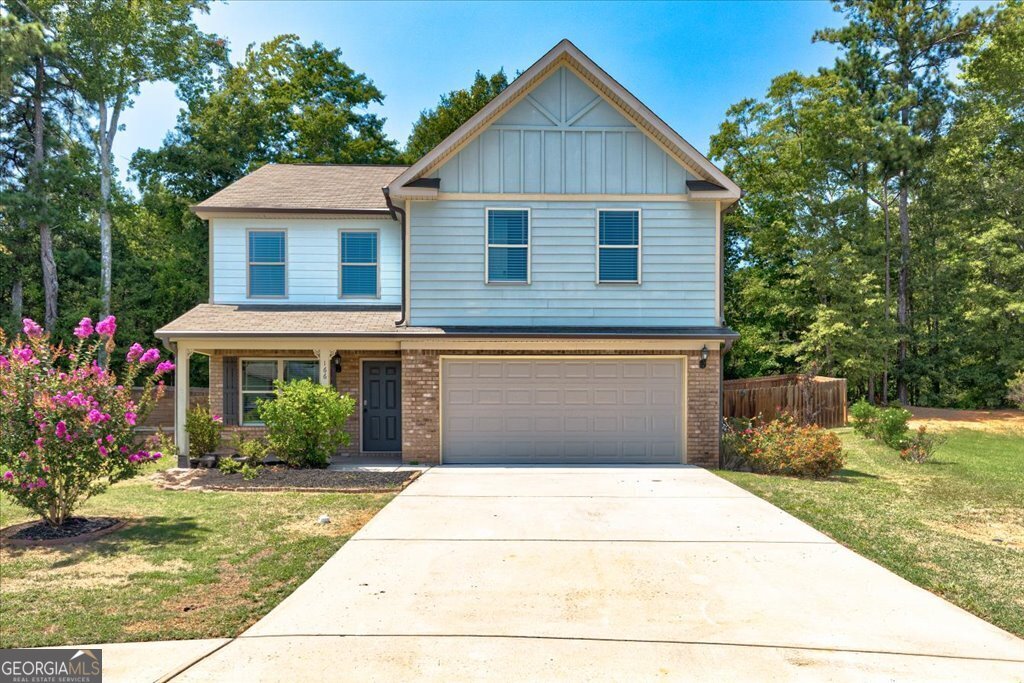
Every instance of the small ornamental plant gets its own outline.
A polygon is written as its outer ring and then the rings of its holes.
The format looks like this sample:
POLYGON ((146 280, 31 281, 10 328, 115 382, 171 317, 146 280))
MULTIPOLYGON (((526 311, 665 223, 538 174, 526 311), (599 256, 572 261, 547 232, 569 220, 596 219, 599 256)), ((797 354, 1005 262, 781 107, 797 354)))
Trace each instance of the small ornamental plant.
POLYGON ((83 318, 73 332, 78 341, 69 347, 51 344, 49 336, 33 319, 23 319, 23 333, 10 341, 0 330, 0 489, 18 504, 40 515, 51 526, 61 526, 78 506, 113 483, 134 476, 144 464, 162 458, 162 452, 148 449, 134 428, 143 422, 164 390, 163 376, 174 368, 173 362, 160 359, 159 349, 133 344, 127 353, 126 362, 120 378, 97 359, 101 347, 110 355, 115 349, 116 317, 110 316, 94 325, 90 318, 83 318), (138 383, 143 389, 133 398, 132 387, 138 383))
POLYGON ((292 467, 326 468, 330 463, 331 457, 339 447, 350 443, 350 437, 346 430, 347 423, 355 408, 355 401, 348 395, 341 395, 331 387, 314 383, 308 379, 285 382, 279 380, 275 382, 275 398, 271 400, 259 400, 257 405, 260 418, 267 427, 267 440, 271 451, 281 460, 292 467))
POLYGON ((913 437, 907 440, 904 446, 900 451, 900 458, 905 461, 917 464, 921 464, 930 460, 940 446, 945 442, 944 438, 938 435, 928 433, 925 426, 921 425, 913 437))
POLYGON ((752 472, 766 474, 779 474, 799 477, 826 478, 842 468, 845 462, 839 437, 835 433, 816 425, 799 425, 792 414, 783 411, 774 421, 757 424, 736 432, 731 446, 752 472))
POLYGON ((223 423, 221 416, 214 414, 206 407, 202 405, 198 405, 189 409, 186 414, 185 429, 189 436, 189 457, 194 458, 199 458, 207 454, 215 452, 220 446, 223 423))

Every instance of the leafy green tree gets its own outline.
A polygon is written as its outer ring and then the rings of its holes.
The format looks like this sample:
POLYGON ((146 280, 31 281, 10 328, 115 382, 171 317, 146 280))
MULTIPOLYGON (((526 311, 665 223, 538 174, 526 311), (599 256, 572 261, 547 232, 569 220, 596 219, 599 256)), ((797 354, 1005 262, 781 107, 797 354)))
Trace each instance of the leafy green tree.
POLYGON ((55 31, 67 50, 62 65, 64 78, 89 111, 83 122, 97 149, 99 172, 99 220, 101 251, 101 312, 108 316, 111 308, 113 241, 111 208, 114 173, 112 149, 117 133, 122 128, 121 113, 131 106, 143 83, 164 80, 179 83, 183 92, 189 92, 210 77, 210 67, 224 56, 223 42, 198 30, 194 20, 194 13, 208 11, 207 0, 84 0, 64 5, 56 15, 55 31))
POLYGON ((508 80, 502 68, 489 77, 477 70, 472 85, 466 89, 455 90, 441 96, 439 104, 435 108, 422 111, 414 125, 406 146, 403 157, 406 163, 413 163, 435 147, 508 86, 508 80))
POLYGON ((369 107, 383 103, 384 95, 365 74, 356 72, 341 59, 341 50, 327 48, 317 42, 305 47, 295 35, 282 35, 258 46, 250 45, 238 65, 230 66, 212 83, 203 88, 184 93, 186 106, 158 151, 141 150, 133 156, 132 167, 146 193, 159 184, 176 196, 199 201, 266 163, 391 163, 397 155, 395 145, 383 132, 384 119, 368 111, 369 107))

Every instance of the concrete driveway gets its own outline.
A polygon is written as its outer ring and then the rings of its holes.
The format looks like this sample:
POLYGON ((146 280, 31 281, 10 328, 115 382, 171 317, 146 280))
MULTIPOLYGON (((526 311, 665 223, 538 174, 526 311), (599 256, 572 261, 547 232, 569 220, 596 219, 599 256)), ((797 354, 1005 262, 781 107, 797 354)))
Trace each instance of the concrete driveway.
POLYGON ((289 598, 247 632, 183 671, 177 681, 454 680, 646 680, 1024 680, 1024 642, 886 571, 769 504, 701 469, 630 467, 560 468, 445 467, 429 470, 381 512, 289 598))

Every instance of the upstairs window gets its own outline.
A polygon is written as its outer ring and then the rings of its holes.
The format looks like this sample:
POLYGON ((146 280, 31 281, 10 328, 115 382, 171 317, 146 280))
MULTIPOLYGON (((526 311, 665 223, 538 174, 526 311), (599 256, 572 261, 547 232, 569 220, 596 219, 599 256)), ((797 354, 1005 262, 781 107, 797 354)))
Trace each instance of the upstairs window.
POLYGON ((341 254, 340 297, 345 298, 374 298, 379 297, 378 231, 342 231, 340 235, 341 254))
POLYGON ((528 209, 488 209, 486 213, 487 235, 486 258, 486 282, 502 284, 528 284, 530 280, 530 213, 528 209))
POLYGON ((641 221, 640 210, 598 210, 597 283, 640 283, 640 261, 641 221))
POLYGON ((280 298, 286 296, 286 232, 280 231, 250 230, 248 234, 248 297, 253 298, 280 298))

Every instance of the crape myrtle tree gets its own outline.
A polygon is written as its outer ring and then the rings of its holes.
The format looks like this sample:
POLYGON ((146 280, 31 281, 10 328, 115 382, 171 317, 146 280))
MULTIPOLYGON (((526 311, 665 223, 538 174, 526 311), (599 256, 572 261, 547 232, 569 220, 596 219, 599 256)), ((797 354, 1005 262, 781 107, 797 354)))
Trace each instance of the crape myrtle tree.
POLYGON ((50 335, 31 319, 24 319, 22 334, 10 340, 0 331, 0 490, 53 526, 63 525, 79 505, 111 484, 135 475, 144 464, 161 458, 163 453, 147 450, 134 428, 145 419, 165 389, 161 377, 175 368, 171 361, 161 361, 159 349, 131 345, 120 377, 96 359, 101 348, 113 352, 117 320, 111 315, 94 326, 89 318, 82 319, 74 331, 75 343, 67 347, 51 343, 50 335), (132 386, 140 383, 141 389, 133 395, 132 386))

